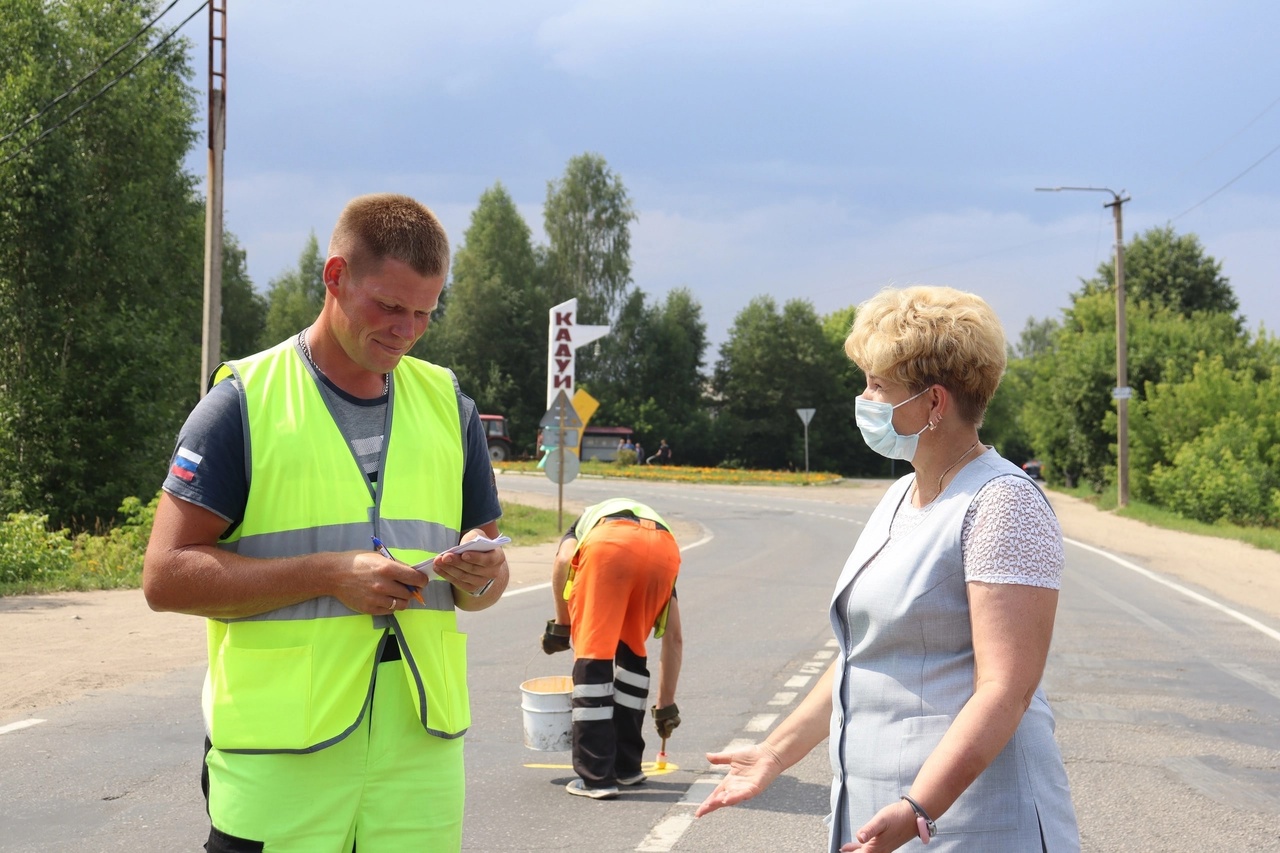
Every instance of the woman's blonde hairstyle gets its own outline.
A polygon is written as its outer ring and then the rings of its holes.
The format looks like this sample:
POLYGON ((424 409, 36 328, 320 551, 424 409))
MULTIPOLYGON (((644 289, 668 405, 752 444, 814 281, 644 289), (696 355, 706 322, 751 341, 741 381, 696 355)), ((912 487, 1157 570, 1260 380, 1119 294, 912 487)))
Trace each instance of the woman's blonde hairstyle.
POLYGON ((392 259, 403 262, 420 275, 431 277, 447 275, 450 256, 448 238, 439 220, 427 207, 407 196, 387 193, 360 196, 350 201, 340 214, 328 247, 328 256, 341 255, 352 269, 364 270, 369 265, 392 259))
POLYGON ((851 332, 845 342, 845 354, 863 370, 917 392, 935 384, 944 386, 955 398, 960 418, 979 426, 1006 367, 1006 343, 1002 327, 992 308, 979 296, 947 287, 917 286, 902 289, 886 288, 858 307, 851 332))

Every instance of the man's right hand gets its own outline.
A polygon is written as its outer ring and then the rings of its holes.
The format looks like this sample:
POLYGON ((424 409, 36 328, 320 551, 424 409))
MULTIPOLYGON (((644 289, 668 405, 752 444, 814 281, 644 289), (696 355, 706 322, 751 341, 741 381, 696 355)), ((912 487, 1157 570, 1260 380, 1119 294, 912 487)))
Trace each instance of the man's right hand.
POLYGON ((673 703, 660 709, 655 705, 651 709, 656 731, 662 739, 669 738, 681 722, 677 705, 673 703))
POLYGON ((541 640, 541 646, 544 653, 550 655, 555 653, 570 650, 570 631, 569 626, 558 623, 553 619, 547 621, 545 630, 541 640))

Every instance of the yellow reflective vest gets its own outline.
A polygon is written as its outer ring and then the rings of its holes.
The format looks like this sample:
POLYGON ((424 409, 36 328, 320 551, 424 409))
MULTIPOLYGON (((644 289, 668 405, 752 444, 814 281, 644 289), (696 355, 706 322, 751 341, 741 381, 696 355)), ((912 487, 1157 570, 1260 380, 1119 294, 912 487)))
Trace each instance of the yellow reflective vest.
MULTIPOLYGON (((250 489, 243 521, 219 546, 245 556, 269 559, 322 552, 372 549, 371 536, 378 536, 399 560, 413 565, 459 542, 464 451, 454 379, 446 369, 406 356, 394 370, 387 407, 387 426, 375 493, 326 405, 316 377, 291 339, 265 352, 220 366, 213 382, 236 379, 246 423, 245 447, 250 489)), ((336 743, 355 729, 371 701, 375 669, 384 642, 400 642, 401 668, 426 731, 444 738, 459 737, 470 724, 464 635, 457 631, 451 584, 433 575, 424 575, 423 605, 410 599, 410 609, 394 615, 374 616, 350 610, 334 597, 322 597, 246 618, 207 620, 209 668, 204 693, 205 724, 214 747, 229 752, 311 752, 336 743)))

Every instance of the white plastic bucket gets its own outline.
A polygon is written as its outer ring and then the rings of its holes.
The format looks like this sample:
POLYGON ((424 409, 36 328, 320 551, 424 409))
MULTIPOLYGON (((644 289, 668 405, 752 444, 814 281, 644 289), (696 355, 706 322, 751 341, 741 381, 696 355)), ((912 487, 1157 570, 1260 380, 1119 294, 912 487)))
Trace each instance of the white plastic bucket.
POLYGON ((572 680, 570 676, 547 676, 527 680, 521 684, 524 739, 526 747, 540 751, 563 751, 571 748, 572 680))

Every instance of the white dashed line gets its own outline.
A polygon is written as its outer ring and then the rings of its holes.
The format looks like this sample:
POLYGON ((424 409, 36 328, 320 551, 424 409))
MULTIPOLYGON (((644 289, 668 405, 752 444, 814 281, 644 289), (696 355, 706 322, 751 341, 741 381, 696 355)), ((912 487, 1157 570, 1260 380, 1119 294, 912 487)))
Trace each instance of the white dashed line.
POLYGON ((773 706, 783 706, 791 704, 799 694, 793 691, 777 692, 773 698, 769 700, 767 704, 773 706))
POLYGON ((693 812, 685 811, 680 813, 670 815, 665 818, 652 829, 648 835, 635 850, 639 853, 666 853, 671 850, 694 820, 693 812))
POLYGON ((744 730, 750 732, 766 732, 777 719, 779 715, 776 713, 753 716, 744 727, 744 730))

